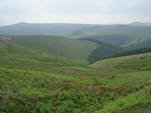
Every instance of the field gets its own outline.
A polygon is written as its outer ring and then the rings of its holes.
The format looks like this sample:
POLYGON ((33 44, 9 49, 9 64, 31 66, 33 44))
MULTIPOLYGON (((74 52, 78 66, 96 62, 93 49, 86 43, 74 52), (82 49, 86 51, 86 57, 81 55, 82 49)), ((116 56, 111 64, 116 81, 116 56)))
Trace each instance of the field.
POLYGON ((151 71, 151 53, 148 53, 123 57, 108 59, 101 61, 97 62, 91 66, 82 63, 78 61, 74 61, 51 54, 46 54, 23 48, 13 47, 1 47, 0 50, 0 112, 7 113, 21 113, 64 113, 135 113, 132 111, 137 111, 137 113, 146 113, 151 112, 151 71))

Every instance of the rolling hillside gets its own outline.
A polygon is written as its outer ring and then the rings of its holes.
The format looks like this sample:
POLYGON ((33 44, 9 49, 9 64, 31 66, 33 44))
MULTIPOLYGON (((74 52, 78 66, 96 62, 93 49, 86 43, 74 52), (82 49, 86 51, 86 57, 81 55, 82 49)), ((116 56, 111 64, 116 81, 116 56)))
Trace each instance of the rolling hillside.
POLYGON ((124 25, 122 24, 97 25, 83 24, 65 24, 61 23, 51 24, 42 24, 34 23, 36 24, 30 23, 20 23, 12 25, 4 26, 0 26, 0 34, 7 35, 27 35, 25 36, 32 35, 47 35, 64 36, 70 38, 94 38, 99 41, 107 43, 113 45, 124 47, 130 47, 134 45, 134 44, 138 44, 149 39, 151 39, 151 27, 150 23, 133 22, 135 23, 127 24, 124 25))
MULTIPOLYGON (((150 23, 133 22, 135 23, 127 24, 116 24, 102 25, 78 24, 65 24, 61 23, 51 24, 42 24, 34 23, 36 24, 30 23, 20 23, 12 25, 4 26, 0 26, 0 34, 7 35, 27 35, 25 36, 32 35, 47 35, 64 36, 70 38, 91 38, 89 39, 94 38, 95 40, 110 44, 115 46, 126 47, 130 47, 134 48, 133 44, 134 45, 138 45, 139 44, 142 48, 141 43, 145 43, 143 42, 151 39, 151 27, 150 23)), ((147 48, 149 45, 148 43, 147 48)))
POLYGON ((75 61, 70 60, 50 54, 44 54, 26 49, 22 48, 6 45, 0 48, 0 112, 11 113, 9 112, 20 113, 31 113, 35 112, 42 113, 46 112, 57 113, 80 113, 84 112, 91 113, 111 113, 115 112, 120 113, 132 113, 135 111, 144 113, 151 111, 151 98, 150 94, 151 90, 151 70, 151 53, 109 59, 98 62, 90 67, 88 65, 75 61))
POLYGON ((150 63, 151 57, 151 53, 149 52, 147 53, 134 55, 119 57, 106 59, 101 61, 95 62, 97 63, 92 64, 92 67, 94 67, 102 70, 105 69, 108 71, 112 72, 113 74, 115 69, 115 71, 119 70, 118 71, 126 72, 137 71, 141 71, 150 70, 151 66, 150 63))
POLYGON ((73 33, 73 37, 84 38, 94 38, 98 40, 99 41, 103 41, 110 44, 123 47, 128 47, 134 45, 132 44, 137 44, 142 42, 146 40, 151 38, 151 26, 140 26, 124 25, 103 25, 105 26, 101 25, 103 26, 93 26, 89 28, 86 28, 82 30, 77 31, 73 33))
POLYGON ((84 38, 80 40, 87 40, 95 43, 99 45, 99 47, 98 47, 88 56, 88 60, 90 64, 96 62, 96 60, 99 60, 103 58, 111 56, 122 51, 124 51, 124 49, 120 47, 111 45, 112 44, 105 43, 101 41, 96 40, 98 39, 90 38, 84 38))
POLYGON ((52 36, 36 35, 28 36, 7 36, 1 35, 0 37, 0 41, 3 43, 7 43, 7 44, 19 46, 45 53, 51 53, 68 58, 73 59, 80 60, 86 62, 90 61, 91 56, 100 56, 98 57, 104 56, 111 55, 114 53, 119 52, 120 48, 121 47, 115 47, 109 44, 103 43, 98 43, 91 40, 82 40, 66 38, 62 37, 52 36))
MULTIPOLYGON (((27 49, 23 48, 14 46, 6 45, 2 47, 1 45, 0 50, 0 67, 17 69, 21 69, 29 71, 38 71, 55 73, 59 74, 76 75, 78 72, 80 76, 84 70, 86 70, 90 73, 92 73, 87 70, 89 70, 89 66, 86 64, 82 62, 76 61, 78 60, 73 60, 58 56, 53 54, 34 51, 35 50, 27 49)), ((91 69, 90 70, 91 72, 91 69)))
MULTIPOLYGON (((135 113, 151 113, 151 55, 150 48, 146 49, 144 54, 136 54, 142 52, 141 48, 138 52, 136 48, 133 52, 137 55, 124 56, 122 57, 110 58, 99 61, 91 65, 86 63, 96 57, 104 57, 109 56, 117 52, 122 51, 124 46, 128 49, 135 48, 145 45, 149 45, 150 36, 150 27, 139 23, 133 23, 133 25, 119 25, 99 26, 95 26, 88 28, 83 28, 83 30, 77 31, 72 38, 67 38, 58 36, 36 35, 25 36, 21 35, 16 36, 8 35, 0 35, 0 112, 5 113, 135 113), (76 38, 83 37, 79 39, 71 39, 76 36, 76 38)), ((125 51, 121 54, 127 54, 125 51)))
POLYGON ((51 53, 65 57, 69 58, 74 59, 82 60, 86 62, 89 55, 92 51, 98 47, 98 45, 92 42, 88 41, 84 41, 80 40, 70 39, 62 37, 50 36, 1 36, 1 39, 5 42, 12 45, 16 45, 24 47, 46 53, 51 53))
MULTIPOLYGON (((118 100, 111 102, 110 101, 107 105, 106 104, 102 110, 98 111, 98 113, 110 113, 114 112, 123 113, 135 113, 133 112, 140 113, 150 113, 151 111, 151 104, 147 99, 151 98, 150 97, 146 92, 150 92, 151 90, 150 83, 151 75, 150 77, 151 71, 150 73, 151 65, 151 53, 147 53, 143 54, 135 55, 121 57, 108 59, 101 61, 99 61, 95 63, 92 65, 91 66, 96 68, 96 69, 100 71, 102 70, 106 75, 111 76, 112 80, 111 84, 114 81, 118 87, 118 85, 120 85, 124 88, 129 89, 133 84, 136 92, 123 97, 118 99, 118 100)), ((112 86, 115 87, 115 84, 112 86)))

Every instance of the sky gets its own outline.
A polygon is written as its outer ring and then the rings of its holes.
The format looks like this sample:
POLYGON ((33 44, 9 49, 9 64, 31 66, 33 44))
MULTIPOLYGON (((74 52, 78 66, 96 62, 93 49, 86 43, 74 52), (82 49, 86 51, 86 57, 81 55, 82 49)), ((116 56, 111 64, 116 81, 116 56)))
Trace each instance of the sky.
POLYGON ((125 24, 137 21, 144 22, 151 22, 151 0, 0 0, 0 26, 3 25, 13 24, 21 22, 38 23, 73 23, 92 24, 116 24, 118 23, 125 24))

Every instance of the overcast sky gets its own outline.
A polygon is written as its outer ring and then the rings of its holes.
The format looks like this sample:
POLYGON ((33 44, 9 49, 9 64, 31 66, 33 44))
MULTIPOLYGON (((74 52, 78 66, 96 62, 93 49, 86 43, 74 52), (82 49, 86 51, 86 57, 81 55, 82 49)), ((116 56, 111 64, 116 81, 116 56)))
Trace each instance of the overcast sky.
POLYGON ((97 24, 124 23, 128 23, 136 21, 148 22, 151 21, 151 0, 0 0, 0 25, 14 24, 15 23, 21 22, 40 23, 82 23, 97 24))

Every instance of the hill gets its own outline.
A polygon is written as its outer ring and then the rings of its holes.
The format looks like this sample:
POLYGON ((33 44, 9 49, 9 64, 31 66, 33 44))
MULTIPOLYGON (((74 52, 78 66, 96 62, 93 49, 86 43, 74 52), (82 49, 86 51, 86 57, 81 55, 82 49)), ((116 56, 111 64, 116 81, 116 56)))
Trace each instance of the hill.
POLYGON ((96 41, 90 40, 83 40, 67 38, 55 36, 34 35, 30 36, 7 36, 1 35, 0 38, 1 43, 7 43, 7 44, 19 46, 35 50, 41 52, 47 53, 51 53, 68 58, 73 59, 81 60, 82 61, 87 62, 91 60, 91 57, 97 57, 95 56, 101 57, 111 55, 114 53, 118 52, 122 49, 120 47, 116 47, 109 44, 99 42, 98 44, 96 41))
MULTIPOLYGON (((144 92, 147 91, 151 91, 150 82, 151 77, 150 75, 151 63, 150 65, 151 57, 151 53, 147 53, 143 54, 135 55, 121 57, 108 59, 101 61, 99 61, 91 66, 97 68, 97 70, 101 70, 107 74, 105 75, 111 76, 112 80, 116 82, 117 85, 121 85, 118 83, 121 83, 123 87, 127 87, 128 90, 132 85, 136 86, 135 88, 136 92, 134 93, 132 93, 124 97, 120 98, 116 101, 110 102, 101 110, 97 113, 110 113, 114 112, 125 113, 132 113, 136 112, 141 113, 147 113, 151 112, 150 102, 147 100, 145 100, 151 98, 144 92), (141 101, 138 99, 142 98, 142 100, 141 101), (144 79, 142 79, 146 77, 148 78, 144 79), (140 90, 141 89, 140 93, 138 90, 140 90), (134 107, 129 107, 132 106, 134 107)), ((115 85, 112 86, 115 87, 115 85)))
POLYGON ((132 22, 134 23, 130 23, 130 25, 135 26, 150 26, 151 24, 150 23, 138 22, 132 22))
POLYGON ((151 26, 139 26, 123 25, 107 25, 101 26, 97 25, 95 26, 91 26, 93 27, 83 29, 75 32, 74 31, 72 35, 73 37, 84 38, 94 38, 98 40, 99 41, 103 41, 110 44, 122 47, 128 47, 133 45, 136 44, 140 43, 146 40, 151 38, 151 26))
MULTIPOLYGON (((104 60, 97 63, 97 68, 93 68, 79 62, 66 59, 56 56, 52 54, 42 54, 38 52, 16 47, 5 45, 7 47, 1 47, 0 50, 0 102, 0 112, 11 113, 9 112, 20 113, 28 113, 37 112, 42 113, 46 112, 57 113, 79 113, 83 112, 92 113, 94 112, 99 113, 111 113, 115 112, 122 113, 133 113, 133 111, 141 111, 144 113, 147 111, 151 112, 151 98, 150 94, 151 90, 151 78, 150 74, 151 64, 151 53, 130 56, 104 60)), ((96 66, 94 63, 93 66, 96 66)))
POLYGON ((80 40, 87 40, 95 43, 99 45, 99 47, 98 47, 88 56, 88 60, 90 64, 95 62, 96 60, 111 56, 122 51, 124 51, 124 49, 120 47, 116 46, 106 43, 105 43, 101 41, 96 40, 98 39, 92 38, 84 38, 80 40))
POLYGON ((24 47, 26 48, 35 50, 46 53, 51 53, 65 57, 69 58, 74 59, 82 60, 86 62, 88 57, 90 53, 98 47, 98 45, 92 42, 88 41, 79 40, 64 38, 65 37, 49 36, 44 36, 40 35, 38 36, 2 36, 0 37, 1 41, 2 41, 11 45, 15 45, 24 47))
POLYGON ((56 23, 44 23, 46 24, 38 23, 17 23, 17 24, 5 26, 0 26, 0 34, 7 35, 55 35, 59 36, 62 35, 67 35, 77 30, 85 28, 92 26, 93 25, 85 24, 72 24, 56 23))
POLYGON ((151 53, 149 52, 150 53, 139 54, 135 55, 125 56, 113 58, 106 59, 101 61, 95 62, 97 63, 92 64, 92 67, 95 67, 102 70, 103 69, 107 69, 107 71, 115 72, 113 71, 115 70, 122 71, 126 72, 137 71, 149 70, 151 68, 150 66, 150 62, 149 62, 151 58, 150 55, 151 57, 151 53))
POLYGON ((118 52, 116 52, 111 55, 106 56, 102 57, 98 56, 97 57, 93 57, 93 61, 92 59, 90 63, 94 63, 100 60, 111 58, 119 57, 123 56, 136 55, 143 53, 146 53, 151 52, 151 47, 146 47, 148 48, 141 48, 126 50, 122 50, 118 52))
POLYGON ((47 35, 64 36, 70 38, 95 38, 95 40, 96 40, 110 44, 115 46, 126 47, 130 47, 134 45, 136 45, 151 38, 151 27, 150 23, 134 22, 135 23, 125 24, 108 24, 102 25, 78 24, 65 24, 61 23, 47 24, 42 24, 34 23, 36 24, 30 23, 20 23, 12 25, 4 26, 0 26, 0 34, 7 35, 27 35, 25 36, 32 35, 47 35))
MULTIPOLYGON (((89 71, 89 66, 86 64, 82 62, 76 61, 78 60, 73 60, 62 57, 52 54, 48 53, 38 52, 33 50, 20 47, 8 45, 4 45, 6 46, 1 47, 3 46, 0 47, 0 67, 8 68, 13 69, 20 69, 30 71, 35 71, 48 72, 60 74, 74 75, 78 73, 82 73, 85 70, 89 71)), ((89 73, 91 73, 90 71, 89 73)), ((90 70, 91 72, 91 69, 90 70)))
POLYGON ((151 38, 149 39, 148 39, 136 44, 134 44, 128 47, 128 48, 132 49, 130 48, 138 48, 142 47, 143 48, 147 47, 151 47, 150 43, 151 45, 151 38))
MULTIPOLYGON (((84 28, 74 33, 72 38, 67 38, 59 36, 35 35, 26 36, 22 35, 15 36, 11 35, 0 35, 0 112, 5 113, 135 113, 151 113, 151 55, 150 48, 135 49, 131 50, 133 48, 137 48, 140 46, 149 46, 150 34, 150 27, 142 25, 110 25, 100 26, 101 25, 87 28, 84 28), (106 57, 114 54, 117 58, 110 58, 99 61, 91 65, 83 62, 88 60, 93 61, 95 57, 106 57), (81 39, 71 39, 75 37, 81 39), (125 52, 125 48, 130 50, 125 52), (128 56, 122 56, 124 55, 130 55, 128 56), (147 53, 142 53, 143 52, 149 52, 147 53), (117 52, 121 53, 115 54, 117 52)), ((141 23, 133 23, 137 24, 141 23)), ((70 36, 69 32, 68 36, 70 36)))

